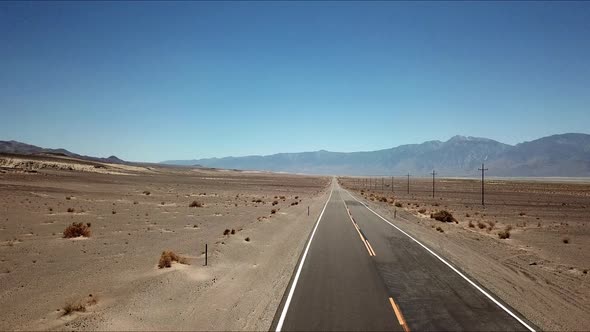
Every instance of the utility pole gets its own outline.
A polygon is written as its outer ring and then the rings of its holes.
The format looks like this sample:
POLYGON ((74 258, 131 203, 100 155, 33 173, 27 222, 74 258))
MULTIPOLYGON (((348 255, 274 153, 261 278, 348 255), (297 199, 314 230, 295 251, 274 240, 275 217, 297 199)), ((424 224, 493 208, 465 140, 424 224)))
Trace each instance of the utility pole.
POLYGON ((407 192, 409 196, 410 190, 410 173, 408 173, 407 176, 407 192))
POLYGON ((435 178, 436 172, 433 170, 431 174, 432 174, 433 179, 432 186, 432 196, 434 199, 435 195, 435 178))
POLYGON ((384 189, 384 178, 382 178, 382 186, 381 190, 383 193, 384 189))
POLYGON ((481 184, 482 194, 482 205, 485 206, 484 195, 484 172, 488 170, 487 168, 484 168, 484 164, 482 162, 482 167, 479 169, 477 170, 480 170, 482 174, 482 180, 481 184))
POLYGON ((394 178, 392 175, 391 180, 391 191, 394 192, 394 178))

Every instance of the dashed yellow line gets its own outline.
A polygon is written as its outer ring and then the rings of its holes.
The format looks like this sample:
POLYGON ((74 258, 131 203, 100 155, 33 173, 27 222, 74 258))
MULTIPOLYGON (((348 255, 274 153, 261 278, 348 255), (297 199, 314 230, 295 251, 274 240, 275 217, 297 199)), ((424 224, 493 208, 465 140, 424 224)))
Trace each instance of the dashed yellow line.
POLYGON ((410 330, 404 318, 400 308, 399 307, 395 302, 392 297, 389 297, 389 300, 396 316, 401 327, 402 327, 405 332, 410 332, 410 330))

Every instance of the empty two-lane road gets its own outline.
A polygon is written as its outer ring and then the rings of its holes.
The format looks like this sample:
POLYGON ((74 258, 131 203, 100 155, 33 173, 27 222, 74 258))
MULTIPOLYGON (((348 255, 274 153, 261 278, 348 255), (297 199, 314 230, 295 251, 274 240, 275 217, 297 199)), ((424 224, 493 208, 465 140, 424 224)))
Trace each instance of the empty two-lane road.
POLYGON ((532 325, 513 310, 493 297, 484 289, 393 224, 379 216, 344 190, 334 181, 331 194, 313 230, 280 306, 275 316, 272 329, 289 331, 346 330, 389 330, 393 331, 430 330, 508 331, 533 330, 532 325))

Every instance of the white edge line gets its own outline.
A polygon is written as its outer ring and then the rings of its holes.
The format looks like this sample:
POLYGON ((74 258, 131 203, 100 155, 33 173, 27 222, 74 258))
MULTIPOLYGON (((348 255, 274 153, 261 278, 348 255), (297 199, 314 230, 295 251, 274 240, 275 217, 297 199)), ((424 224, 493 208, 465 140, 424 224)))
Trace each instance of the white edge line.
POLYGON ((331 192, 319 216, 303 255, 298 267, 286 300, 279 320, 276 327, 275 331, 277 332, 281 331, 291 301, 305 260, 316 231, 321 220, 325 210, 331 198, 334 188, 332 184, 331 192))
POLYGON ((446 265, 464 279, 488 298, 507 313, 514 318, 531 332, 535 332, 536 331, 515 314, 498 301, 487 292, 480 287, 449 263, 433 251, 423 244, 401 229, 393 224, 389 221, 370 208, 367 205, 360 201, 347 190, 342 188, 344 190, 354 199, 358 202, 364 205, 367 209, 387 223, 405 235, 418 244, 446 265))

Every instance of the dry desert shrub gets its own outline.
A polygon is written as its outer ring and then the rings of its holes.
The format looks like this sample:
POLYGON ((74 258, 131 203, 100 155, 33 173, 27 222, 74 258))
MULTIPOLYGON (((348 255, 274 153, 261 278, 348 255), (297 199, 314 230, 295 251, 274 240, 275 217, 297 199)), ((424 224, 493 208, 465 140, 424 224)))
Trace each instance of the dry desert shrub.
POLYGON ((444 231, 439 225, 438 227, 437 225, 436 230, 442 233, 444 233, 444 231))
POLYGON ((170 268, 172 264, 172 262, 177 262, 181 264, 188 264, 188 262, 186 258, 178 255, 171 251, 163 251, 160 258, 158 265, 159 269, 166 267, 166 268, 170 268))
POLYGON ((272 209, 271 212, 271 214, 275 214, 276 213, 276 209, 272 209))
POLYGON ((478 221, 478 224, 477 224, 480 229, 482 229, 486 228, 486 224, 480 221, 478 221))
POLYGON ((431 213, 431 218, 442 222, 457 222, 457 221, 450 212, 449 212, 445 210, 441 210, 432 214, 431 213))
POLYGON ((86 225, 81 222, 75 223, 77 222, 74 222, 66 228, 63 232, 63 237, 66 238, 71 238, 83 236, 84 237, 88 237, 91 235, 90 224, 86 224, 86 225))
POLYGON ((402 203, 401 202, 397 202, 396 201, 395 206, 401 208, 402 207, 402 203))
POLYGON ((426 209, 422 208, 423 209, 419 209, 418 212, 422 214, 424 214, 426 211, 426 209))
POLYGON ((510 231, 512 228, 513 227, 509 225, 502 231, 498 232, 498 237, 501 239, 506 239, 510 238, 510 231))
POLYGON ((71 302, 67 302, 63 308, 63 316, 68 315, 74 312, 85 312, 86 310, 86 305, 82 303, 78 302, 77 303, 71 302))
POLYGON ((68 213, 72 213, 76 211, 75 210, 74 208, 68 208, 67 211, 68 213))
POLYGON ((570 240, 568 237, 566 237, 562 239, 562 242, 565 244, 569 244, 570 240))
POLYGON ((197 201, 194 201, 190 203, 189 206, 190 207, 201 207, 203 206, 202 203, 201 203, 197 201))
POLYGON ((223 233, 224 236, 229 235, 231 231, 229 229, 225 229, 223 233))
POLYGON ((487 226, 488 231, 490 231, 494 228, 496 223, 494 222, 496 221, 488 221, 488 228, 487 226))
POLYGON ((274 206, 278 204, 279 202, 276 200, 275 199, 272 203, 272 206, 274 206))
POLYGON ((471 220, 470 220, 468 224, 468 227, 472 228, 476 227, 475 226, 471 220))
POLYGON ((148 196, 152 193, 151 192, 146 190, 142 192, 144 193, 143 194, 148 196))
POLYGON ((246 242, 249 242, 250 240, 249 236, 248 238, 247 236, 245 239, 246 242))
POLYGON ((231 232, 232 236, 233 235, 236 233, 235 229, 232 229, 231 232))

